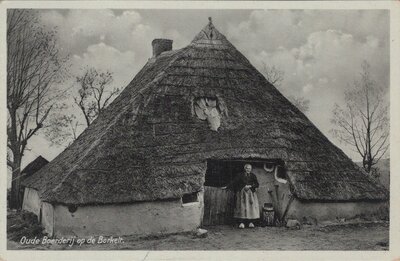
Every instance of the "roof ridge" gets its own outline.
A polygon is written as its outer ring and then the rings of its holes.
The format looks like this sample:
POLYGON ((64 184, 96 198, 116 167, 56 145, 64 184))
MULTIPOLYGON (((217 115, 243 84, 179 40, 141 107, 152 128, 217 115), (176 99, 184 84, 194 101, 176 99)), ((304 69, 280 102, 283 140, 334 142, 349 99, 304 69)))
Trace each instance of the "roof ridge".
POLYGON ((227 39, 223 34, 218 31, 212 22, 212 20, 210 16, 209 18, 209 23, 195 36, 190 45, 201 46, 202 46, 206 47, 211 45, 218 48, 226 48, 232 46, 233 46, 227 39))

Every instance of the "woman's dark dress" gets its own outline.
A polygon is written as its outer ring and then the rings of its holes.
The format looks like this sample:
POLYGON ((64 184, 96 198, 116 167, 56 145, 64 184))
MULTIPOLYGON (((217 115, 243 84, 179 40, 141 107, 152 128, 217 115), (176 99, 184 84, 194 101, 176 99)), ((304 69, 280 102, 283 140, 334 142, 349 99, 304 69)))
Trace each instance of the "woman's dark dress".
POLYGON ((258 199, 256 193, 256 188, 258 188, 259 184, 255 174, 252 173, 248 174, 244 173, 237 176, 232 182, 228 184, 227 188, 235 191, 236 197, 236 202, 234 212, 234 218, 243 219, 257 219, 260 217, 260 213, 258 199), (246 191, 244 188, 247 185, 251 185, 250 189, 246 191))

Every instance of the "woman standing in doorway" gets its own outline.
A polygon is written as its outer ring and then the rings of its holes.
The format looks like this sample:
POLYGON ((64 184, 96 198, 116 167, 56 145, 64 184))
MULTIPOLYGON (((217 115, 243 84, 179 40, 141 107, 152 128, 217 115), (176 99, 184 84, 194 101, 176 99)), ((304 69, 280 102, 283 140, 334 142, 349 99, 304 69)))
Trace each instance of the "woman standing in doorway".
POLYGON ((259 184, 256 176, 251 171, 253 167, 249 164, 244 165, 244 172, 239 174, 225 187, 222 189, 230 189, 234 191, 236 198, 236 202, 234 212, 234 218, 239 222, 239 228, 244 228, 246 223, 250 229, 254 227, 254 220, 260 218, 259 205, 256 190, 259 186, 259 184))

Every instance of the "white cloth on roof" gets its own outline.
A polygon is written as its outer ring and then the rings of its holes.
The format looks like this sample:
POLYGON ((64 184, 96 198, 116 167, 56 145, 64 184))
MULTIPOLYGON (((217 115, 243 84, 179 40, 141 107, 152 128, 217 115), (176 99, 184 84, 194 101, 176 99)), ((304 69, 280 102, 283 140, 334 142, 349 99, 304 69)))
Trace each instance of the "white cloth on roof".
POLYGON ((208 98, 201 98, 196 101, 194 106, 195 112, 198 118, 202 120, 207 120, 211 129, 215 131, 217 131, 220 126, 220 114, 216 106, 217 106, 217 101, 216 99, 208 98))

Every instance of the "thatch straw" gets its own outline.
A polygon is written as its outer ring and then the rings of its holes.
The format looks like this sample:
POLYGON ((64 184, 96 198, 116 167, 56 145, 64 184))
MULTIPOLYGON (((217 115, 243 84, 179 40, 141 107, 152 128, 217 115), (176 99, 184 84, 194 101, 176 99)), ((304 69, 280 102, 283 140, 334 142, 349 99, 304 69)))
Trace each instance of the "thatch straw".
POLYGON ((190 45, 180 50, 163 53, 156 58, 152 58, 108 108, 77 140, 55 159, 25 182, 26 186, 38 189, 42 200, 70 204, 117 203, 182 197, 184 193, 199 191, 203 187, 207 159, 255 158, 264 159, 280 159, 285 162, 292 191, 296 197, 306 200, 382 200, 387 198, 387 192, 364 175, 343 152, 331 143, 315 126, 252 66, 246 58, 229 43, 223 35, 213 28, 213 36, 210 40, 210 29, 208 25, 193 41, 190 45), (193 101, 200 97, 216 98, 221 112, 221 125, 217 132, 210 130, 207 122, 199 119, 193 111, 193 101))

